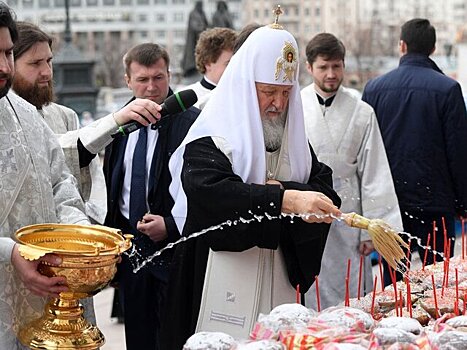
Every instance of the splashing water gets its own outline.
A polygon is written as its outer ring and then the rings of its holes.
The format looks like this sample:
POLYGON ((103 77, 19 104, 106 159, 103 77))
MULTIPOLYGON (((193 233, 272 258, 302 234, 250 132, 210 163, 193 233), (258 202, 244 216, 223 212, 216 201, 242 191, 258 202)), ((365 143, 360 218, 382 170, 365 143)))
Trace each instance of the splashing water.
MULTIPOLYGON (((330 216, 326 214, 314 214, 310 213, 306 214, 294 214, 282 213, 278 216, 273 216, 265 212, 265 215, 257 215, 250 211, 248 213, 253 216, 248 219, 241 217, 235 220, 227 220, 224 222, 191 234, 187 236, 183 236, 175 242, 169 243, 163 248, 146 258, 141 263, 133 261, 143 257, 137 252, 137 247, 133 245, 132 249, 124 253, 129 257, 133 265, 133 273, 137 272, 151 262, 165 251, 173 248, 177 245, 191 239, 198 237, 211 231, 220 230, 227 226, 235 226, 239 224, 248 224, 252 222, 260 222, 265 219, 272 220, 288 217, 292 221, 296 217, 308 219, 313 216, 319 218, 324 218, 330 216), (132 262, 132 258, 134 258, 132 262)), ((334 219, 341 220, 340 218, 336 218, 334 219)))
MULTIPOLYGON (((266 212, 262 215, 254 214, 253 212, 249 211, 251 218, 240 217, 234 220, 227 220, 224 222, 193 233, 187 236, 183 236, 175 242, 168 243, 166 246, 148 257, 142 257, 138 252, 138 248, 134 245, 131 250, 124 253, 129 257, 133 267, 133 272, 136 273, 159 256, 165 251, 171 249, 188 240, 195 238, 212 231, 221 230, 225 227, 235 226, 239 224, 248 224, 254 222, 261 222, 264 220, 273 220, 283 218, 289 218, 291 223, 293 223, 294 218, 308 219, 314 217, 322 219, 330 216, 327 214, 318 214, 314 213, 300 214, 281 213, 280 215, 276 216, 271 215, 266 212), (142 263, 138 261, 143 260, 142 263)), ((399 234, 407 237, 407 239, 411 241, 423 249, 442 257, 443 260, 446 260, 443 253, 435 251, 430 247, 423 244, 421 239, 406 232, 399 232, 399 234)), ((399 263, 396 270, 406 278, 408 275, 407 260, 402 263, 399 263)), ((343 221, 343 217, 336 217, 332 215, 331 216, 334 220, 339 222, 343 221)))

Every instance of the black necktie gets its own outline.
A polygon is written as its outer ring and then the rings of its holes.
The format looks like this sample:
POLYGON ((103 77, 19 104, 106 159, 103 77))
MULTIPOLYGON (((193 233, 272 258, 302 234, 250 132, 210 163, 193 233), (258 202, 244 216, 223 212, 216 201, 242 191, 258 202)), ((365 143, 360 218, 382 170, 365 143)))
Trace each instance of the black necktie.
POLYGON ((129 215, 129 220, 131 225, 136 228, 137 221, 141 220, 141 219, 147 211, 146 196, 146 164, 147 142, 147 127, 140 128, 138 139, 135 147, 133 156, 131 180, 129 215))
POLYGON ((327 107, 331 106, 332 103, 335 96, 336 95, 334 95, 330 97, 325 100, 318 94, 316 94, 316 95, 318 99, 319 104, 324 106, 327 107))

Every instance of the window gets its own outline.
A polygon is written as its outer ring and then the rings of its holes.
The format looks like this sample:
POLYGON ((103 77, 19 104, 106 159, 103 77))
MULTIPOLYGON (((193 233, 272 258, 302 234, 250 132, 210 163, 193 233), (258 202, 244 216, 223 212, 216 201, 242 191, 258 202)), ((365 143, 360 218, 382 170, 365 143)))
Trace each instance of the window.
POLYGON ((147 22, 148 17, 147 14, 139 14, 138 17, 138 21, 141 22, 147 22))
POLYGON ((164 39, 166 36, 166 32, 163 30, 156 30, 155 33, 156 34, 156 38, 160 39, 164 39))
POLYGON ((184 17, 182 12, 177 12, 173 14, 173 18, 174 22, 184 22, 184 17))
POLYGON ((55 0, 54 3, 55 3, 55 7, 64 7, 65 3, 64 4, 64 0, 55 0))
POLYGON ((39 0, 39 7, 42 8, 46 8, 50 7, 50 0, 39 0))
POLYGON ((132 4, 132 0, 120 0, 120 5, 127 6, 131 6, 132 4))
POLYGON ((81 0, 70 0, 70 2, 69 2, 71 7, 80 7, 81 5, 81 0))
POLYGON ((177 38, 184 38, 185 36, 185 31, 183 30, 174 30, 174 37, 177 38))
POLYGON ((86 0, 87 7, 88 6, 97 6, 98 4, 98 0, 86 0))
POLYGON ((166 21, 165 14, 166 13, 157 13, 156 12, 155 17, 156 22, 162 23, 166 21))
POLYGON ((115 5, 115 0, 103 0, 103 5, 107 6, 111 6, 115 5))
POLYGON ((137 4, 140 5, 149 5, 149 0, 137 0, 137 4))
POLYGON ((33 0, 23 0, 23 7, 26 8, 32 8, 33 6, 33 0))

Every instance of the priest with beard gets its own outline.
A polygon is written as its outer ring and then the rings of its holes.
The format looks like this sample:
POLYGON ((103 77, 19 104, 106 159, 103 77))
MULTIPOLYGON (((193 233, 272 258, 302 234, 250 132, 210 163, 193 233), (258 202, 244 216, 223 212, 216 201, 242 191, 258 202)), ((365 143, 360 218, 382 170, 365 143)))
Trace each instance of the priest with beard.
POLYGON ((25 22, 17 22, 19 37, 14 46, 15 72, 13 83, 14 92, 36 107, 48 125, 56 135, 65 154, 67 164, 70 170, 77 180, 80 193, 86 205, 86 214, 97 223, 103 223, 106 215, 106 207, 105 190, 100 195, 100 199, 91 198, 92 186, 105 183, 100 160, 96 155, 103 150, 114 139, 110 136, 116 132, 120 126, 132 120, 136 120, 144 125, 157 122, 155 117, 160 109, 155 102, 144 99, 137 99, 133 101, 119 111, 108 115, 80 129, 78 117, 75 111, 65 106, 54 103, 52 58, 52 37, 33 24, 25 22))
POLYGON ((177 245, 173 260, 169 285, 166 318, 162 325, 162 349, 180 349, 188 337, 198 331, 221 331, 238 338, 247 338, 259 313, 266 313, 279 304, 296 302, 297 294, 306 292, 318 274, 329 227, 333 219, 340 216, 340 200, 332 187, 332 170, 318 161, 305 135, 298 78, 298 46, 293 36, 277 24, 256 29, 232 58, 212 96, 193 125, 184 141, 171 158, 170 167, 173 180, 170 189, 175 202, 172 213, 180 231, 187 240, 177 245), (291 62, 286 62, 290 52, 293 58, 291 62), (198 235, 205 228, 206 233, 198 235))
MULTIPOLYGON (((58 293, 68 291, 65 276, 46 277, 37 270, 40 262, 53 265, 60 264, 61 260, 57 255, 47 254, 34 261, 28 261, 20 255, 18 245, 12 238, 16 230, 28 225, 48 223, 90 224, 84 212, 84 204, 79 195, 74 177, 70 173, 65 163, 64 155, 56 138, 33 106, 10 91, 14 72, 13 47, 18 35, 12 11, 0 1, 0 197, 0 350, 22 350, 26 349, 15 336, 19 327, 24 325, 43 314, 45 304, 50 296, 58 297, 58 293)), ((92 298, 82 300, 85 312, 84 316, 88 321, 95 323, 92 298)))

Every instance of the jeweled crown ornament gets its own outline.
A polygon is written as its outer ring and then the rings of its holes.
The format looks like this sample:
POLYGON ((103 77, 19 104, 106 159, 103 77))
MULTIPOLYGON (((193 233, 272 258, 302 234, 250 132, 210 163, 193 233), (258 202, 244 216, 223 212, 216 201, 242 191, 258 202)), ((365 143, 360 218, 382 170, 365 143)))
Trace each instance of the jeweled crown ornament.
POLYGON ((85 320, 83 316, 83 309, 78 300, 95 295, 109 284, 116 272, 116 264, 121 254, 130 248, 132 235, 124 235, 118 230, 103 226, 94 225, 90 226, 59 224, 37 224, 23 227, 14 234, 19 244, 19 251, 21 256, 30 261, 36 260, 48 253, 58 254, 62 259, 62 263, 55 267, 42 262, 38 266, 39 272, 46 276, 65 276, 70 291, 60 293, 59 298, 51 298, 46 305, 43 316, 20 327, 18 337, 22 344, 32 349, 52 350, 65 349, 83 349, 90 350, 97 349, 105 343, 105 338, 98 328, 85 320))
MULTIPOLYGON (((297 52, 292 42, 286 41, 282 49, 281 55, 277 58, 275 68, 275 80, 277 81, 282 78, 282 84, 287 82, 292 83, 296 80, 296 74, 298 66, 297 56, 297 52)), ((277 5, 272 11, 275 17, 274 22, 268 26, 273 29, 284 30, 283 26, 279 24, 279 17, 283 12, 280 5, 277 5)))

